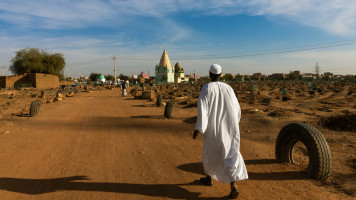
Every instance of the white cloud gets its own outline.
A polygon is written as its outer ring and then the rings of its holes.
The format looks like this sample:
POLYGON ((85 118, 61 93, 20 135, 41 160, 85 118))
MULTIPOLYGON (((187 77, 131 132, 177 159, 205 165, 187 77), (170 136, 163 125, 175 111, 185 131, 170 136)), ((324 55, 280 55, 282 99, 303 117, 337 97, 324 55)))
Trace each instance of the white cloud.
POLYGON ((8 48, 17 49, 29 47, 45 49, 64 49, 62 48, 71 49, 79 49, 98 46, 104 45, 105 41, 100 39, 95 38, 75 36, 51 37, 44 37, 40 35, 35 36, 31 35, 26 36, 17 37, 7 36, 0 36, 0 42, 3 48, 8 48))
POLYGON ((352 0, 297 0, 251 0, 245 5, 249 9, 251 14, 262 15, 280 16, 304 25, 323 29, 331 33, 343 35, 348 35, 355 34, 356 22, 356 1, 352 0))
POLYGON ((210 15, 234 15, 239 14, 258 15, 275 16, 302 24, 307 26, 319 28, 334 34, 346 35, 355 34, 356 24, 356 1, 352 0, 265 0, 208 0, 204 1, 178 0, 111 0, 113 4, 117 5, 121 12, 133 15, 167 16, 173 13, 178 13, 182 11, 196 11, 201 14, 210 15))
POLYGON ((43 1, 29 0, 25 1, 17 0, 4 0, 0 2, 0 8, 3 12, 0 16, 1 19, 11 23, 27 27, 33 27, 33 25, 42 28, 63 28, 82 27, 94 23, 103 23, 103 20, 110 19, 115 14, 115 10, 103 1, 91 1, 87 0, 83 1, 72 1, 68 0, 56 1, 43 1))
POLYGON ((120 24, 136 16, 149 16, 164 20, 169 20, 171 14, 178 14, 183 11, 193 11, 197 14, 210 15, 234 15, 238 14, 257 15, 274 16, 308 26, 322 29, 333 34, 348 35, 355 34, 356 30, 356 1, 352 0, 248 0, 200 0, 196 1, 186 0, 115 0, 105 1, 96 0, 72 1, 68 0, 56 1, 45 1, 29 0, 25 1, 17 0, 2 0, 0 3, 0 8, 3 12, 0 15, 0 19, 16 24, 26 26, 35 25, 41 28, 63 28, 84 27, 92 25, 108 25, 113 23, 120 24))

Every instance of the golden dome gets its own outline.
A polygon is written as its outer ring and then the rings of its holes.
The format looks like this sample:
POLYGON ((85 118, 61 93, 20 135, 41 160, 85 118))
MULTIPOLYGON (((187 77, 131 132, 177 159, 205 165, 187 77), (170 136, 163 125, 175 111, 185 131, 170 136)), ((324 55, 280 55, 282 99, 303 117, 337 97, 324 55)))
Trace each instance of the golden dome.
POLYGON ((165 49, 164 51, 161 58, 159 65, 159 67, 166 67, 170 68, 172 67, 167 53, 165 49))
POLYGON ((181 69, 182 69, 180 64, 177 62, 174 67, 176 72, 181 71, 181 69))

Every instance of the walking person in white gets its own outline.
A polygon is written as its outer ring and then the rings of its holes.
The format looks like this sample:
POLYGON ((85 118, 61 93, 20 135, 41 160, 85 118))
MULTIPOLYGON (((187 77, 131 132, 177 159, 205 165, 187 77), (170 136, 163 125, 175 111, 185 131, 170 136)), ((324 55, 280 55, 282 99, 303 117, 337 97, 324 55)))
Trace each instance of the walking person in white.
POLYGON ((125 81, 125 79, 122 83, 121 87, 122 91, 122 97, 126 97, 127 95, 128 81, 125 81))
POLYGON ((219 81, 221 74, 221 66, 217 64, 212 64, 209 71, 211 82, 207 84, 205 84, 201 90, 198 103, 198 113, 196 125, 193 135, 193 139, 195 140, 199 132, 202 134, 203 144, 203 154, 202 159, 205 173, 208 175, 199 180, 205 185, 211 186, 213 183, 212 178, 222 182, 231 184, 231 191, 228 198, 236 198, 239 194, 235 181, 249 179, 244 161, 240 152, 240 140, 239 123, 241 116, 241 112, 239 104, 233 89, 228 85, 219 81))

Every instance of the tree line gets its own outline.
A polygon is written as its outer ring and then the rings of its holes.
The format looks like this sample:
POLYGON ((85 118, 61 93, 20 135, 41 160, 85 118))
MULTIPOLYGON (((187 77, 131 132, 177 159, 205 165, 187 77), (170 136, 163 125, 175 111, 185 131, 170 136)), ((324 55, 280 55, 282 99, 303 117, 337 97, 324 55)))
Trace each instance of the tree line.
MULTIPOLYGON (((97 81, 99 77, 101 74, 93 72, 89 75, 89 79, 93 82, 97 81)), ((115 80, 113 75, 107 74, 109 75, 104 75, 105 79, 108 81, 113 81, 115 80)), ((121 74, 120 74, 118 78, 121 80, 128 80, 129 78, 128 76, 121 74)))

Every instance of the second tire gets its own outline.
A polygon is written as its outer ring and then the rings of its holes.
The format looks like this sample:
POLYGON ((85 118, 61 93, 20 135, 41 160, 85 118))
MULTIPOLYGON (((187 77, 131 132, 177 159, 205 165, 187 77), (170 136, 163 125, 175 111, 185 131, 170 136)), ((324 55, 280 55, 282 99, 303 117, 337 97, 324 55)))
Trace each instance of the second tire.
POLYGON ((167 102, 164 113, 164 116, 167 118, 171 118, 172 113, 173 109, 173 103, 171 102, 167 102))

